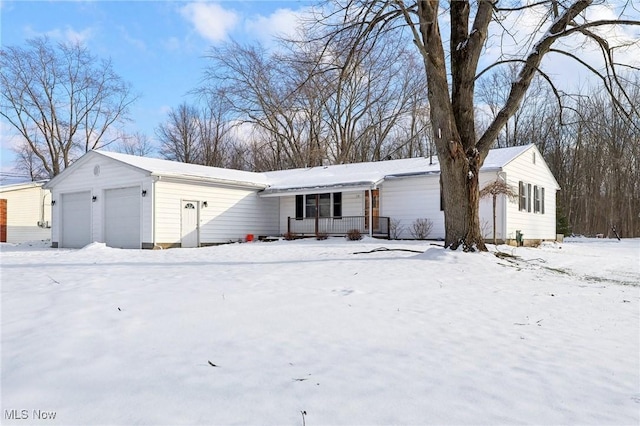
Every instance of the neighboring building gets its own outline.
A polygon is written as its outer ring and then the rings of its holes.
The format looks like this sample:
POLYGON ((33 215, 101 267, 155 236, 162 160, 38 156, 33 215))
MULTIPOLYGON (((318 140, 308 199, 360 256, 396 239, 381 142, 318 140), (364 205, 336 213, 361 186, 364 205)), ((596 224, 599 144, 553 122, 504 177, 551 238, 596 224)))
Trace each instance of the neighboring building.
MULTIPOLYGON (((241 240, 251 236, 274 236, 292 233, 298 235, 345 234, 353 228, 374 236, 389 237, 391 224, 400 224, 399 238, 411 238, 410 227, 418 219, 425 218, 434 223, 429 238, 444 239, 444 218, 440 199, 439 166, 436 159, 419 158, 328 166, 260 173, 209 167, 92 150, 47 184, 53 195, 53 225, 52 246, 57 247, 81 247, 93 241, 104 242, 109 246, 127 248, 192 247, 241 240)), ((529 243, 555 239, 555 202, 558 185, 535 145, 491 150, 481 170, 480 186, 501 178, 521 193, 517 200, 508 200, 504 195, 498 198, 496 235, 498 240, 511 242, 519 231, 529 243)), ((491 200, 481 200, 480 212, 484 235, 488 238, 493 236, 491 200)))
POLYGON ((50 191, 43 188, 44 182, 29 182, 11 185, 0 186, 0 242, 17 243, 39 240, 47 240, 51 238, 51 198, 50 191))

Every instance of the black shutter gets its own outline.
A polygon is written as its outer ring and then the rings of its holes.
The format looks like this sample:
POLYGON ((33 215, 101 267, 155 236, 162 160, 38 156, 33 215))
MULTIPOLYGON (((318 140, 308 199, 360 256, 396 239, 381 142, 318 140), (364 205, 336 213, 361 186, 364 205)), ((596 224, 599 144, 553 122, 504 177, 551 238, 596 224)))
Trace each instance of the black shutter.
POLYGON ((333 194, 333 217, 341 217, 342 215, 342 192, 338 192, 333 194))
POLYGON ((295 216, 297 218, 303 218, 304 216, 304 196, 302 195, 296 195, 296 199, 295 216))
POLYGON ((519 181, 519 196, 518 194, 519 200, 519 210, 521 210, 521 211, 526 209, 526 197, 524 189, 524 183, 521 181, 519 181))

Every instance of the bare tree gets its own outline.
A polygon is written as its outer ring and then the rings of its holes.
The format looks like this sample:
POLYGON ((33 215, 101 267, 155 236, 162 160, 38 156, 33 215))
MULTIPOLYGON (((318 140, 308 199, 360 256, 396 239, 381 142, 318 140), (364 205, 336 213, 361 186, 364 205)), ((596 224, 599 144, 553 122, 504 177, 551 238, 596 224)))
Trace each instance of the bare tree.
POLYGON ((518 194, 515 190, 502 179, 498 179, 486 185, 480 192, 480 198, 491 197, 492 199, 492 207, 493 229, 493 243, 497 245, 496 232, 496 217, 497 199, 499 195, 504 195, 510 199, 515 199, 518 194))
POLYGON ((172 109, 168 115, 168 121, 160 125, 157 129, 157 135, 161 143, 160 154, 165 158, 171 160, 188 163, 199 163, 200 156, 198 139, 199 137, 199 123, 200 117, 199 112, 196 107, 183 103, 176 109, 172 109))
MULTIPOLYGON (((543 0, 521 6, 500 7, 497 0, 490 0, 441 2, 437 0, 423 1, 390 0, 373 2, 362 0, 353 0, 328 9, 333 11, 318 18, 328 29, 326 40, 350 38, 354 54, 369 41, 386 32, 394 32, 399 35, 408 34, 422 56, 430 109, 430 118, 439 159, 444 192, 445 245, 453 249, 461 246, 466 250, 486 250, 479 223, 479 171, 488 153, 508 121, 518 110, 536 74, 542 73, 542 59, 551 53, 570 57, 597 74, 610 94, 619 84, 616 71, 625 66, 614 59, 615 54, 622 46, 600 34, 598 30, 623 25, 640 25, 637 20, 625 19, 623 9, 619 19, 609 20, 592 19, 586 11, 599 3, 593 0, 575 0, 571 1, 543 0), (539 22, 526 38, 518 41, 524 48, 510 57, 501 58, 483 70, 480 69, 480 57, 487 45, 491 22, 499 26, 505 17, 531 10, 539 12, 539 22), (475 81, 485 70, 508 63, 518 63, 518 71, 509 92, 494 118, 480 134, 476 128, 475 105, 475 81), (558 41, 570 39, 585 43, 592 43, 601 51, 605 71, 601 72, 574 53, 554 47, 558 41), (441 29, 449 29, 448 37, 442 36, 441 29)), ((627 118, 639 115, 636 106, 615 101, 615 111, 627 118)), ((503 26, 503 37, 516 37, 503 26)))
POLYGON ((12 46, 2 48, 0 56, 0 114, 22 138, 22 143, 18 148, 19 160, 18 167, 28 171, 41 169, 49 177, 55 177, 76 158, 89 150, 107 146, 115 140, 115 132, 110 131, 126 119, 129 107, 138 97, 131 92, 130 86, 116 74, 109 60, 100 60, 94 56, 81 44, 59 44, 54 46, 47 38, 36 38, 27 41, 26 47, 12 46), (29 159, 29 166, 23 161, 25 157, 29 159))
POLYGON ((117 145, 116 149, 120 152, 131 155, 144 156, 149 156, 156 150, 152 143, 146 135, 136 131, 133 135, 123 135, 120 137, 120 141, 117 145))

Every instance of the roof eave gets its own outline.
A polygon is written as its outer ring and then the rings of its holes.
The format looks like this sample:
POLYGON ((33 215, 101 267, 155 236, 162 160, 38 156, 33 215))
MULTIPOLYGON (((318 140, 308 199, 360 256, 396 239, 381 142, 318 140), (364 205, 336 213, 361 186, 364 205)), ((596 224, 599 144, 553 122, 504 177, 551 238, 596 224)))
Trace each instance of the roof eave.
POLYGON ((150 176, 154 177, 172 179, 180 181, 198 182, 202 182, 221 185, 254 189, 263 190, 268 185, 254 182, 225 179, 202 176, 166 173, 150 173, 150 176))
POLYGON ((297 195, 315 193, 322 191, 334 191, 349 192, 370 189, 374 188, 381 183, 385 179, 381 179, 377 181, 364 181, 349 183, 344 183, 324 185, 314 185, 285 188, 279 188, 267 187, 258 194, 262 197, 276 197, 290 195, 297 195))

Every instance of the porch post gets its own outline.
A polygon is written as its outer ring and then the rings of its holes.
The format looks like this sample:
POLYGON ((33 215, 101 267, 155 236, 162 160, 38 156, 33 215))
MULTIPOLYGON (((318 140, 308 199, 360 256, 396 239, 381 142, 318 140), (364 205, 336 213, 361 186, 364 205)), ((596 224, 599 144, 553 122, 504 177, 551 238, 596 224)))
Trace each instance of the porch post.
POLYGON ((316 205, 315 224, 315 232, 316 236, 318 235, 319 227, 319 194, 317 194, 315 195, 316 199, 316 205))
POLYGON ((369 227, 369 235, 371 238, 373 233, 372 231, 373 227, 373 223, 372 219, 373 219, 372 209, 373 205, 372 198, 372 188, 369 188, 369 204, 368 209, 369 217, 368 221, 369 227))

